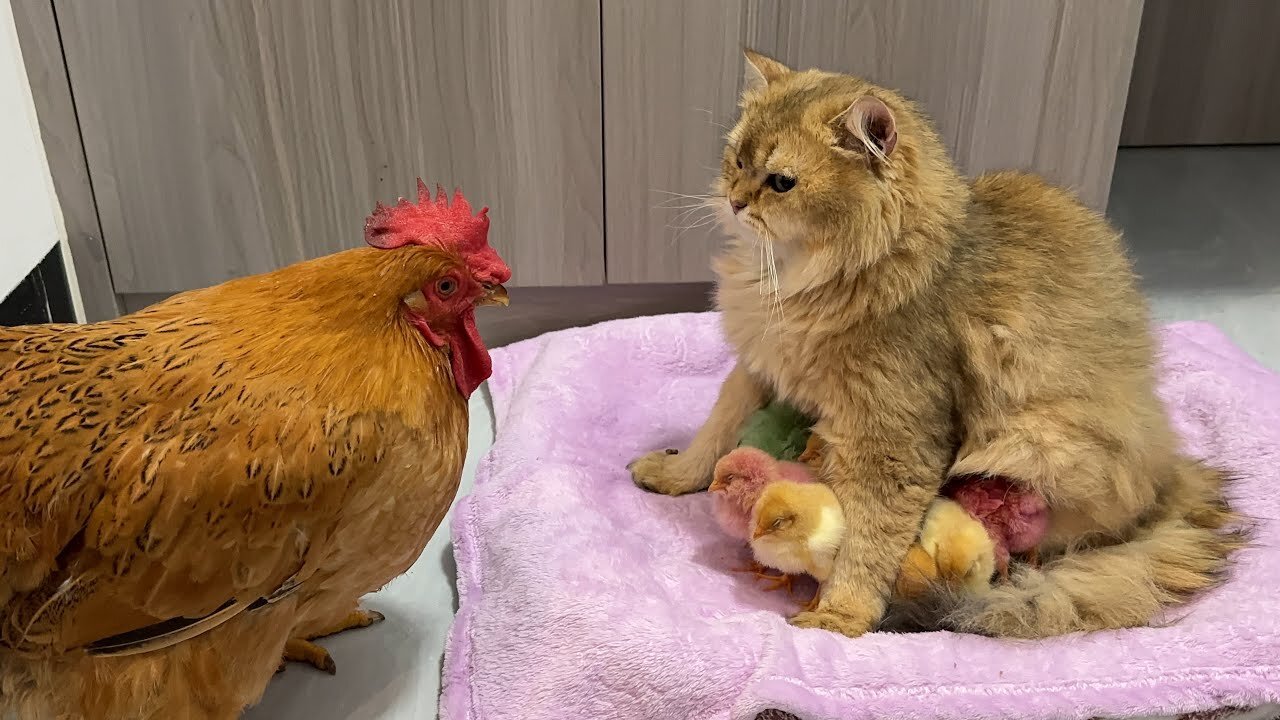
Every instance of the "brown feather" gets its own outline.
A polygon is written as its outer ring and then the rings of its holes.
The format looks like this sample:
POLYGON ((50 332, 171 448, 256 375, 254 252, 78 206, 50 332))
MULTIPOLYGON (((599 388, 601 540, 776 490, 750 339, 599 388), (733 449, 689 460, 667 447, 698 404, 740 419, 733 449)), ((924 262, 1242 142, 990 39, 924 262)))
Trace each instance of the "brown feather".
MULTIPOLYGON (((84 699, 104 691, 95 661, 73 651, 92 642, 175 618, 202 618, 230 602, 237 608, 272 594, 294 575, 303 583, 284 616, 280 606, 203 624, 198 644, 184 630, 179 645, 150 656, 112 659, 112 677, 124 687, 131 672, 176 678, 187 645, 209 648, 248 667, 273 669, 281 648, 262 646, 262 637, 288 636, 350 610, 358 598, 404 571, 420 552, 453 498, 466 449, 467 404, 455 389, 446 353, 429 345, 400 315, 400 298, 461 260, 437 248, 414 247, 391 251, 359 249, 184 295, 118 321, 79 326, 59 325, 0 329, 0 653, 29 657, 24 677, 54 688, 71 672, 84 699), (287 625, 278 632, 247 634, 246 627, 264 622, 287 625), (275 653, 275 659, 246 661, 243 652, 275 653)), ((238 709, 255 699, 269 676, 227 679, 213 694, 238 709)), ((159 686, 138 676, 139 695, 108 693, 128 709, 166 702, 159 686)))

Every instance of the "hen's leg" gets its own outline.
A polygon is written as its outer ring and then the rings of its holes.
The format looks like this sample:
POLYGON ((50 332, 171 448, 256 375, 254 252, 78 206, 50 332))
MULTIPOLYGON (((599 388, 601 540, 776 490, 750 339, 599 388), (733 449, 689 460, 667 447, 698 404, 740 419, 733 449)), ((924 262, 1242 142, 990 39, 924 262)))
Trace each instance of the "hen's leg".
POLYGON ((349 612, 336 618, 330 622, 306 625, 294 630, 301 631, 300 636, 289 639, 286 644, 281 665, 276 672, 283 671, 286 662, 304 662, 330 674, 336 674, 336 665, 326 650, 312 641, 348 630, 367 627, 383 620, 384 616, 377 611, 365 610, 357 606, 349 612))
POLYGON ((303 639, 312 640, 329 636, 348 630, 368 627, 385 619, 382 613, 375 611, 367 610, 357 607, 356 609, 331 624, 322 626, 313 632, 308 633, 303 639))
POLYGON ((283 658, 285 662, 304 662, 311 665, 317 669, 332 675, 336 674, 336 665, 327 650, 311 641, 297 638, 287 640, 284 650, 283 658))

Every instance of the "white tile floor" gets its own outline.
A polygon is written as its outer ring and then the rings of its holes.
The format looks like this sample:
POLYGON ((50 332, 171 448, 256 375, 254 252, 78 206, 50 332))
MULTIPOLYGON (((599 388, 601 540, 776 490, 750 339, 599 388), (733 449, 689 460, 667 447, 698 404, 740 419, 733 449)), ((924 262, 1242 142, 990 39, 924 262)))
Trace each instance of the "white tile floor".
MULTIPOLYGON (((1213 322, 1267 366, 1280 370, 1280 147, 1122 151, 1113 188, 1110 214, 1126 233, 1158 320, 1192 319, 1213 322)), ((368 599, 368 605, 385 613, 388 620, 373 628, 351 632, 325 641, 339 668, 335 678, 305 667, 293 666, 273 682, 262 703, 245 716, 251 720, 387 720, 435 718, 444 643, 456 602, 453 591, 454 571, 446 521, 411 572, 368 599)), ((459 493, 464 496, 473 487, 475 462, 492 444, 492 419, 484 392, 472 397, 471 450, 459 493)))

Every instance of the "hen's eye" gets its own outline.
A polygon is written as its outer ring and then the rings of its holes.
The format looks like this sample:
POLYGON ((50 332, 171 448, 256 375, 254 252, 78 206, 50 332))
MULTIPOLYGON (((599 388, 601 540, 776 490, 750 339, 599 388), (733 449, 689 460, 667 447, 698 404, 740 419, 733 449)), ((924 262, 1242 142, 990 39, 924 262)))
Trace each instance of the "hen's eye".
POLYGON ((765 179, 770 188, 779 193, 785 193, 795 187, 797 180, 792 177, 780 174, 771 174, 765 179))
POLYGON ((437 282, 436 287, 437 293, 443 297, 447 297, 453 294, 457 289, 457 281, 452 278, 442 278, 437 282))
POLYGON ((736 165, 738 169, 742 169, 744 166, 742 161, 739 157, 737 160, 736 158, 736 165))

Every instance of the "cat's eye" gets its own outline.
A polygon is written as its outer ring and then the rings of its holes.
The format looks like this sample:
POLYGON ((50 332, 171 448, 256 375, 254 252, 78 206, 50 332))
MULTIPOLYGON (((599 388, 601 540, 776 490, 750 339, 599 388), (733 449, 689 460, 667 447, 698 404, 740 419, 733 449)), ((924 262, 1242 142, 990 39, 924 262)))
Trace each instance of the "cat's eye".
POLYGON ((786 193, 795 187, 796 183, 796 178, 780 174, 771 174, 766 178, 766 182, 770 188, 779 193, 786 193))
POLYGON ((439 295, 443 297, 447 297, 453 294, 457 289, 457 280, 447 277, 439 280, 436 285, 436 289, 439 295))

